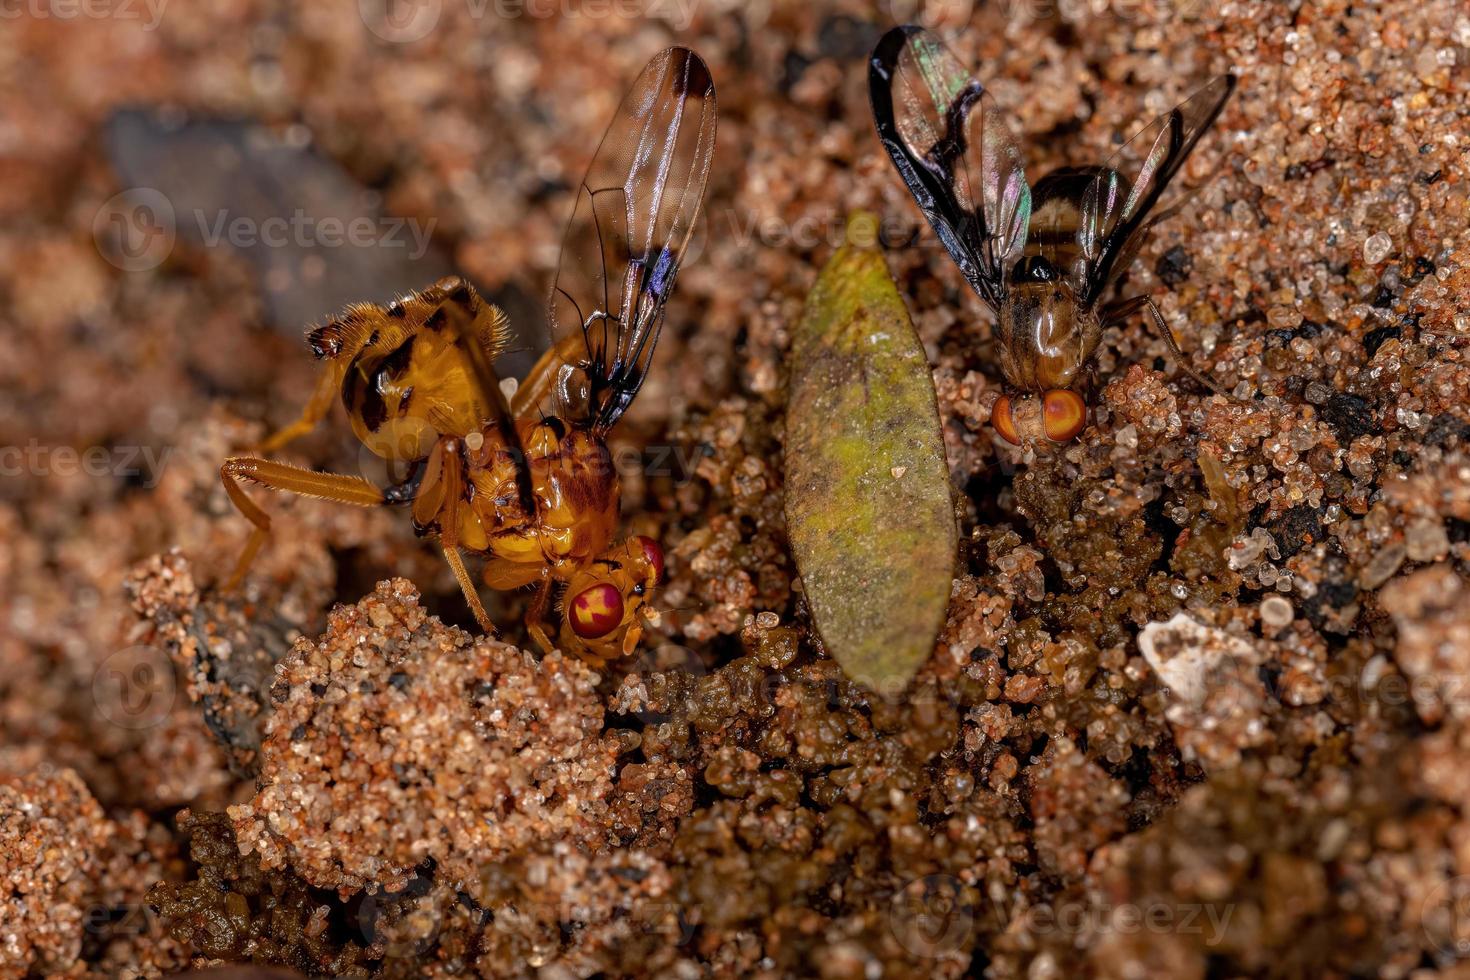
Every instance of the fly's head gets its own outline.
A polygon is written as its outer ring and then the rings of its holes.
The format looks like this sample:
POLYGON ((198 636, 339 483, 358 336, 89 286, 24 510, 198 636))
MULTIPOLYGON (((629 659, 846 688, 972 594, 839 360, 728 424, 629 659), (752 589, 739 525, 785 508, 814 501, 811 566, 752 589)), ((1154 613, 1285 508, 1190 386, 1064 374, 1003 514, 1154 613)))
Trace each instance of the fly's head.
POLYGON ((1086 426, 1088 419, 1087 403, 1077 392, 1065 389, 1053 389, 1043 392, 1027 392, 1001 395, 992 407, 991 423, 1000 436, 1013 445, 1031 447, 1065 444, 1076 438, 1086 426))
POLYGON ((647 536, 634 536, 613 547, 572 577, 563 602, 562 646, 596 666, 632 655, 641 637, 645 621, 653 621, 646 605, 663 575, 663 553, 657 542, 647 536))

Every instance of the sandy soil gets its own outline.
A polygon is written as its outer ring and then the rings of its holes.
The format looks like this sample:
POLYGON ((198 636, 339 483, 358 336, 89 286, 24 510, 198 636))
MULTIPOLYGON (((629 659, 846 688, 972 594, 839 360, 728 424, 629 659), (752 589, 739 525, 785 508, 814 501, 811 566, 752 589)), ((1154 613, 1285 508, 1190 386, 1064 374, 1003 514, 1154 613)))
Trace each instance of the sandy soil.
MULTIPOLYGON (((1470 12, 1453 0, 1289 3, 1144 0, 801 2, 432 2, 385 21, 379 3, 35 3, 0 11, 0 736, 0 975, 151 976, 238 961, 325 975, 991 977, 1470 976, 1470 789, 1459 753, 1470 749, 1470 158, 1470 12), (399 514, 272 498, 278 531, 239 596, 217 593, 248 531, 218 485, 219 462, 296 416, 316 370, 289 309, 343 283, 370 298, 389 274, 317 239, 265 253, 198 247, 199 222, 308 202, 399 217, 428 236, 419 260, 473 277, 531 337, 574 186, 619 95, 649 55, 677 40, 703 53, 719 87, 720 142, 697 256, 681 276, 653 378, 617 434, 627 530, 658 537, 669 556, 661 624, 636 661, 602 670, 519 651, 521 595, 494 601, 508 645, 479 638, 448 569, 399 514), (1054 165, 1099 163, 1119 139, 1218 72, 1238 72, 1241 86, 1185 174, 1202 188, 1141 252, 1128 287, 1155 296, 1192 362, 1238 398, 1201 393, 1141 319, 1104 337, 1093 423, 1070 449, 1023 460, 986 425, 1000 387, 987 314, 922 222, 873 135, 863 59, 884 27, 928 17, 1011 113, 1036 177, 1054 165), (946 628, 906 697, 886 702, 847 682, 811 632, 785 538, 781 450, 789 328, 856 208, 877 211, 893 234, 886 256, 931 359, 961 523, 961 556, 946 628), (225 166, 119 172, 114 112, 241 121, 329 166, 295 162, 264 203, 225 166), (140 190, 167 178, 177 241, 137 245, 140 190)), ((340 413, 285 457, 347 473, 368 466, 340 413)))

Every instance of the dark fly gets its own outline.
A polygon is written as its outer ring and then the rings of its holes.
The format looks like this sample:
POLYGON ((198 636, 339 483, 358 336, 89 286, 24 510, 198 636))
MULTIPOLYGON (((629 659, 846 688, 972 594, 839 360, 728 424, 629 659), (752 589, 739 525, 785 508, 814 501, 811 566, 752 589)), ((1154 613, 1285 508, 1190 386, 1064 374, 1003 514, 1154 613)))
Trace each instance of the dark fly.
POLYGON ((1165 191, 1236 86, 1234 75, 1219 76, 1136 134, 1103 166, 1058 168, 1030 186, 1019 145, 992 98, 932 33, 912 25, 891 29, 877 44, 869 64, 870 97, 878 134, 913 197, 971 286, 995 313, 1000 367, 1010 390, 994 406, 991 419, 999 435, 1015 444, 1066 443, 1086 426, 1093 357, 1105 328, 1146 309, 1186 373, 1213 391, 1219 388, 1190 368, 1161 314, 1148 296, 1104 300, 1156 224, 1175 213, 1180 205, 1159 206, 1165 191))

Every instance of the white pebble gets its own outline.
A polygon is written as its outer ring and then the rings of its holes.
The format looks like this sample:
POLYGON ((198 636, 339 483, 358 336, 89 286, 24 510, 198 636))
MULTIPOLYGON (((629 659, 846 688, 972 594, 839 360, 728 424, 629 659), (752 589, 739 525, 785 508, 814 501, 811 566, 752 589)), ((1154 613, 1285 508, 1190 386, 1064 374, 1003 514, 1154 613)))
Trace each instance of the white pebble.
POLYGON ((1294 610, 1291 602, 1280 596, 1268 596, 1261 601, 1259 608, 1260 619, 1263 626, 1274 632, 1282 629, 1291 623, 1294 617, 1294 610))
POLYGON ((1363 257, 1365 262, 1371 265, 1375 265, 1387 258, 1392 249, 1392 240, 1387 234, 1380 232, 1369 237, 1365 242, 1363 248, 1363 257))
POLYGON ((1252 650, 1245 641, 1216 627, 1203 625, 1182 611, 1166 622, 1150 622, 1138 634, 1137 640, 1140 651, 1163 683, 1183 701, 1196 706, 1202 705, 1209 691, 1212 676, 1222 665, 1233 669, 1249 661, 1252 650))

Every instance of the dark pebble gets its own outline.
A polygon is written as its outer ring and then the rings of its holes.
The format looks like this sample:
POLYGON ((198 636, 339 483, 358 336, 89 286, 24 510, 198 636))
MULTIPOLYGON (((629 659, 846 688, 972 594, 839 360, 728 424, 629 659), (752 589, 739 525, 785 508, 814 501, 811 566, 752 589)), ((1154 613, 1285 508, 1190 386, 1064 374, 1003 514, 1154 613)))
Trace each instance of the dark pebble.
POLYGON ((1347 444, 1357 437, 1377 432, 1379 427, 1372 406, 1364 399, 1358 396, 1340 392, 1331 396, 1321 410, 1322 418, 1337 431, 1342 443, 1347 444))

